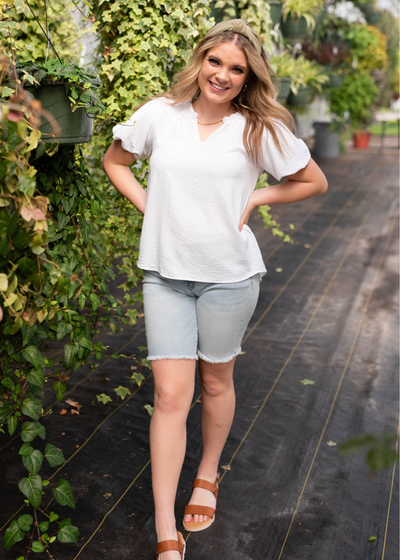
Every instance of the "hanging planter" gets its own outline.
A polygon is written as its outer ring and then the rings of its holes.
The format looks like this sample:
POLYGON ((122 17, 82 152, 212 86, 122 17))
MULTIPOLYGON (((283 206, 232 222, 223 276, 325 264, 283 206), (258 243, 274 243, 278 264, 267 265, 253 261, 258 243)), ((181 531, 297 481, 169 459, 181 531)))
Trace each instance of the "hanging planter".
POLYGON ((47 118, 41 117, 41 121, 38 125, 42 134, 42 138, 47 142, 58 142, 62 144, 73 144, 90 142, 93 134, 93 117, 102 114, 106 108, 97 95, 97 90, 101 82, 98 77, 93 75, 74 63, 66 63, 56 60, 50 60, 41 66, 35 62, 30 64, 22 63, 17 64, 16 68, 25 89, 40 101, 47 118), (55 135, 54 123, 62 131, 55 135), (25 83, 29 78, 29 84, 25 83))
POLYGON ((288 98, 288 104, 292 106, 303 106, 307 105, 310 101, 313 89, 312 86, 300 86, 296 95, 291 91, 288 98))
POLYGON ((280 28, 284 37, 288 39, 300 39, 306 36, 307 34, 308 27, 306 18, 303 16, 297 18, 290 15, 288 15, 285 21, 281 22, 280 28))
POLYGON ((360 130, 356 130, 353 134, 353 144, 355 148, 362 149, 368 149, 370 140, 371 134, 370 132, 360 130))
POLYGON ((328 130, 332 123, 328 122, 313 122, 313 126, 315 130, 315 142, 313 152, 315 156, 323 158, 328 158, 332 159, 339 156, 339 134, 336 132, 332 132, 328 130))
POLYGON ((270 16, 272 21, 272 25, 274 28, 276 24, 280 22, 282 15, 282 2, 275 0, 268 0, 268 4, 270 5, 270 16))
POLYGON ((291 79, 286 77, 281 77, 283 78, 279 78, 279 88, 278 101, 282 103, 286 101, 290 93, 291 79))
POLYGON ((43 84, 36 88, 31 86, 24 88, 41 102, 43 108, 51 114, 52 119, 41 118, 41 123, 39 127, 43 140, 50 143, 55 142, 62 144, 71 144, 86 143, 91 141, 93 134, 93 119, 88 116, 84 108, 78 108, 72 112, 71 104, 66 92, 65 86, 61 84, 43 84), (54 133, 53 122, 55 122, 61 130, 60 134, 54 137, 54 133))

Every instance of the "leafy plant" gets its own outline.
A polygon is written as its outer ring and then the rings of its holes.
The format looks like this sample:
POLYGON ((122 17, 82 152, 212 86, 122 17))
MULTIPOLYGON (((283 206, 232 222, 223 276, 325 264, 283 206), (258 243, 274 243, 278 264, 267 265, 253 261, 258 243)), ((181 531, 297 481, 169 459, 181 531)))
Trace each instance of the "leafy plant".
POLYGON ((354 65, 359 71, 370 72, 376 69, 385 69, 387 66, 388 58, 386 50, 386 36, 373 26, 358 23, 350 25, 344 37, 350 44, 350 54, 354 61, 354 65))
POLYGON ((329 76, 324 72, 324 68, 314 61, 307 60, 302 53, 298 58, 295 59, 295 63, 294 72, 292 76, 291 89, 296 96, 301 86, 305 87, 309 86, 320 92, 322 91, 323 86, 329 82, 329 76))
MULTIPOLYGON (((58 401, 62 400, 69 376, 82 364, 101 357, 106 349, 100 342, 92 343, 99 324, 116 330, 122 311, 117 302, 109 293, 106 282, 115 278, 104 248, 104 239, 115 229, 101 203, 101 198, 80 151, 69 146, 59 149, 58 144, 43 144, 35 124, 43 112, 40 102, 31 98, 18 82, 9 60, 2 57, 3 76, 7 68, 13 73, 16 89, 8 101, 3 101, 0 116, 0 294, 0 319, 2 326, 0 353, 0 429, 15 437, 17 433, 23 442, 19 452, 28 474, 19 481, 19 489, 26 498, 25 503, 33 507, 32 515, 25 513, 9 525, 4 536, 4 545, 7 549, 29 534, 28 550, 45 552, 56 539, 62 542, 77 542, 78 530, 68 517, 59 523, 57 514, 46 515, 40 504, 47 499, 45 488, 50 482, 41 479, 40 472, 44 458, 52 467, 64 463, 62 451, 48 442, 44 449, 31 443, 36 439, 46 440, 45 419, 52 409, 44 410, 43 401, 46 392, 51 392, 58 401), (49 359, 46 354, 48 340, 63 341, 63 352, 58 359, 49 359), (57 529, 49 533, 49 524, 57 529)), ((75 507, 71 488, 65 479, 60 479, 52 489, 52 496, 59 505, 75 507)))
POLYGON ((307 23, 308 30, 311 30, 315 28, 315 17, 319 11, 323 8, 323 0, 285 0, 283 3, 283 9, 282 11, 283 21, 287 21, 288 15, 295 19, 300 19, 298 18, 304 17, 307 23))
POLYGON ((331 112, 340 118, 344 118, 347 114, 351 128, 366 130, 373 120, 375 109, 375 103, 379 95, 379 90, 372 77, 365 73, 354 71, 345 77, 341 87, 332 89, 329 94, 330 106, 331 112))
POLYGON ((79 63, 84 53, 83 46, 84 38, 93 32, 91 27, 92 23, 88 7, 88 2, 82 2, 82 6, 75 2, 71 2, 68 10, 63 0, 54 0, 43 2, 39 0, 29 0, 29 4, 24 0, 9 0, 2 3, 2 20, 0 24, 0 32, 2 36, 2 45, 7 55, 11 57, 15 53, 18 60, 24 63, 38 62, 43 64, 50 57, 54 58, 58 55, 61 59, 73 61, 79 63), (51 45, 47 39, 46 33, 51 39, 51 45), (81 20, 77 26, 76 20, 81 20))
MULTIPOLYGON (((337 452, 341 455, 349 456, 366 448, 366 453, 365 458, 367 466, 372 473, 388 468, 394 465, 399 458, 398 450, 392 447, 393 443, 397 438, 396 434, 390 433, 385 433, 376 435, 366 433, 352 438, 343 443, 337 452)), ((375 539, 371 536, 369 540, 375 539)))
POLYGON ((296 70, 296 59, 287 51, 283 51, 275 55, 270 58, 269 62, 272 68, 279 78, 288 78, 292 79, 293 75, 296 70))

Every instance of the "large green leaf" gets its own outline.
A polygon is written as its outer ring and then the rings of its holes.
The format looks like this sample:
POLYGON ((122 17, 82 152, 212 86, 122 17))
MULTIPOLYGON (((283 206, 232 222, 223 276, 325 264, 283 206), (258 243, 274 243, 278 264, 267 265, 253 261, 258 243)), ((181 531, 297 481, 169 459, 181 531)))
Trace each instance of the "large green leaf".
POLYGON ((58 532, 57 533, 57 539, 61 542, 65 543, 69 543, 73 542, 76 544, 78 544, 77 540, 79 532, 77 527, 71 524, 70 518, 67 518, 60 523, 58 532))
POLYGON ((35 450, 29 455, 22 456, 22 460, 24 465, 31 475, 34 475, 38 473, 41 467, 43 460, 43 454, 39 450, 35 450))
POLYGON ((56 394, 56 396, 57 400, 61 402, 66 389, 66 385, 63 383, 59 381, 58 381, 54 383, 52 387, 56 394))
POLYGON ((46 435, 45 429, 43 425, 42 425, 37 421, 32 422, 23 422, 21 429, 21 437, 22 441, 27 442, 33 441, 37 436, 42 437, 40 438, 45 439, 46 435))
POLYGON ((18 519, 17 522, 21 530, 25 532, 30 530, 30 527, 33 522, 33 518, 32 516, 28 514, 23 514, 25 515, 21 515, 18 519))
POLYGON ((32 544, 32 551, 36 553, 44 552, 44 545, 39 541, 33 541, 32 544))
POLYGON ((16 520, 14 520, 7 529, 4 535, 3 543, 5 550, 9 550, 13 544, 20 541, 25 537, 24 532, 20 528, 16 520))
POLYGON ((67 367, 73 366, 75 361, 75 360, 79 347, 78 343, 69 343, 64 346, 64 356, 67 367))
POLYGON ((49 463, 52 467, 59 465, 65 462, 65 459, 63 454, 61 450, 60 450, 55 446, 51 444, 47 444, 45 448, 45 457, 49 463))
POLYGON ((14 415, 7 417, 7 425, 9 434, 11 437, 14 433, 16 429, 17 425, 17 419, 14 415))
POLYGON ((36 509, 40 506, 42 498, 42 481, 41 477, 37 474, 31 475, 26 478, 22 478, 19 483, 18 486, 20 490, 28 499, 31 505, 36 509))
POLYGON ((40 369, 32 369, 30 373, 28 374, 27 379, 30 384, 38 387, 42 388, 44 384, 44 376, 40 369))
POLYGON ((67 505, 74 509, 75 509, 75 505, 72 490, 69 483, 64 479, 60 479, 56 487, 52 491, 55 498, 57 502, 61 505, 67 505))
POLYGON ((92 307, 93 311, 96 311, 98 308, 100 304, 100 300, 96 293, 92 292, 89 297, 92 303, 92 307))
POLYGON ((73 328, 71 324, 64 321, 60 321, 57 325, 57 340, 61 340, 63 337, 71 332, 73 328))
POLYGON ((42 412, 42 402, 37 399, 27 399, 23 400, 22 413, 34 419, 34 420, 38 420, 40 415, 42 412))
POLYGON ((25 359, 29 362, 33 364, 35 368, 39 368, 44 366, 45 364, 45 360, 38 348, 36 346, 30 345, 22 350, 22 354, 25 359))
POLYGON ((92 350, 92 342, 88 338, 83 335, 79 337, 78 341, 79 345, 89 350, 92 350))
POLYGON ((27 456, 32 454, 34 449, 33 448, 30 443, 23 443, 19 451, 19 454, 23 456, 27 456))

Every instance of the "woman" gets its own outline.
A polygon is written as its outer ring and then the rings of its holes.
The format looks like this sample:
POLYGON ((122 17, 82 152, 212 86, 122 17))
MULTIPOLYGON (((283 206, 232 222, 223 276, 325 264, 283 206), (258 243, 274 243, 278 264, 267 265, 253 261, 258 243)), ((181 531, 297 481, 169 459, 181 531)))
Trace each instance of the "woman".
POLYGON ((258 36, 249 24, 241 20, 228 20, 215 25, 198 44, 189 65, 176 76, 171 90, 143 104, 125 124, 114 126, 114 140, 103 159, 103 167, 113 185, 145 215, 141 240, 138 266, 144 270, 143 292, 147 340, 155 387, 154 406, 150 429, 150 443, 158 560, 178 560, 184 556, 184 540, 176 528, 174 510, 176 492, 186 448, 186 421, 193 396, 196 360, 202 389, 202 424, 203 452, 189 505, 185 509, 183 525, 189 531, 205 530, 214 521, 218 484, 218 462, 233 420, 235 405, 233 374, 235 358, 240 351, 240 343, 256 305, 261 278, 266 272, 258 245, 247 223, 252 210, 257 206, 290 203, 325 193, 327 186, 326 177, 311 158, 305 143, 293 136, 293 118, 275 99, 276 94, 271 79, 272 72, 258 36), (151 156, 147 193, 137 182, 129 168, 133 161, 151 156), (278 179, 288 178, 284 183, 254 191, 255 184, 264 169, 278 179))

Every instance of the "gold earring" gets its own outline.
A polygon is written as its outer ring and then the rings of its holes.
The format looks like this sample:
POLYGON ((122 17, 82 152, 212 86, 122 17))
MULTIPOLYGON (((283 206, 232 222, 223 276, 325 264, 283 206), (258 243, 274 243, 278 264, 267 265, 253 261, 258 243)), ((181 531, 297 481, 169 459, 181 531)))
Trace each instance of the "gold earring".
POLYGON ((247 85, 246 83, 242 89, 242 91, 245 91, 247 89, 247 85))

